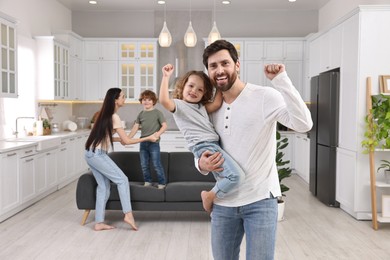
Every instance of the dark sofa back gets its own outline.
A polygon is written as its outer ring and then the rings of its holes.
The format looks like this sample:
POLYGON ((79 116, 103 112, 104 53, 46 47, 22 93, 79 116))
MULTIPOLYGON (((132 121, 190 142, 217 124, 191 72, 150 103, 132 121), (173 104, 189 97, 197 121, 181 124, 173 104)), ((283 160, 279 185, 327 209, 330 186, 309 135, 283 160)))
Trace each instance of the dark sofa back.
MULTIPOLYGON (((143 178, 140 160, 139 152, 110 152, 109 156, 118 166, 126 175, 130 181, 137 182, 144 182, 144 178, 143 178)), ((167 179, 168 165, 168 156, 169 156, 167 152, 161 152, 161 161, 164 168, 165 175, 167 179)), ((153 182, 157 182, 157 177, 153 166, 151 165, 150 170, 151 168, 152 180, 153 182)))
POLYGON ((200 173, 196 168, 194 164, 194 155, 190 152, 169 152, 169 169, 168 180, 170 183, 175 182, 190 181, 211 182, 216 181, 211 173, 205 176, 200 173))

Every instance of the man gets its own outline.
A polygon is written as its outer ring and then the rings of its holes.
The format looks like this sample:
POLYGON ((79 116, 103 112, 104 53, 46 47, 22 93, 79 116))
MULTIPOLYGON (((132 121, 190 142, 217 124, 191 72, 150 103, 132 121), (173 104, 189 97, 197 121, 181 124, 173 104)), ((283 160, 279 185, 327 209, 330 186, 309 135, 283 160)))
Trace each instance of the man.
MULTIPOLYGON (((204 51, 203 62, 207 69, 211 81, 216 88, 222 90, 224 101, 220 109, 212 114, 212 120, 215 128, 220 137, 222 148, 233 157, 243 169, 246 175, 245 179, 238 187, 221 199, 215 199, 211 215, 211 235, 213 256, 216 260, 239 259, 240 244, 245 233, 246 239, 246 260, 274 259, 277 218, 277 196, 281 196, 275 159, 276 149, 276 123, 278 122, 298 132, 308 132, 312 126, 310 112, 297 91, 288 77, 283 64, 271 64, 265 66, 264 71, 267 78, 271 80, 275 88, 259 86, 242 82, 238 77, 238 72, 240 68, 237 52, 232 44, 224 40, 218 40, 207 47, 204 51)), ((220 171, 223 159, 220 153, 204 152, 198 161, 198 166, 202 173, 213 171, 220 171)))

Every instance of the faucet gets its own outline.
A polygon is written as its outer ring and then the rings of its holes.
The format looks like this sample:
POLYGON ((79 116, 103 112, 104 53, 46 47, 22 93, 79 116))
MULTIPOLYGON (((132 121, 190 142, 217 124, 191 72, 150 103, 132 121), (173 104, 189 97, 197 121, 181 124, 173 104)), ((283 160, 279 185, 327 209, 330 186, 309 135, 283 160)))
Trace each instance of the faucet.
POLYGON ((18 132, 19 134, 18 129, 18 120, 21 119, 35 119, 35 117, 17 117, 16 120, 16 126, 14 134, 17 139, 18 137, 18 132))

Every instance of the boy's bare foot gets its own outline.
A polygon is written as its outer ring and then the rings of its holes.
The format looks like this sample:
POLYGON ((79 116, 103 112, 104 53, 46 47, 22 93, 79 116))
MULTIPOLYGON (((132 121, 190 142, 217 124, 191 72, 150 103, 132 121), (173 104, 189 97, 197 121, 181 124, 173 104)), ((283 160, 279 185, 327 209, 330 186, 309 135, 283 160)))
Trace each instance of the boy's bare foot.
POLYGON ((212 209, 213 202, 215 197, 215 194, 213 192, 209 191, 202 191, 201 194, 202 202, 204 210, 210 214, 212 209))
POLYGON ((133 230, 137 231, 138 229, 135 223, 135 222, 132 212, 129 212, 125 214, 124 221, 131 226, 133 230))
POLYGON ((110 230, 115 228, 114 226, 108 225, 102 222, 100 223, 96 223, 94 229, 95 231, 110 230))

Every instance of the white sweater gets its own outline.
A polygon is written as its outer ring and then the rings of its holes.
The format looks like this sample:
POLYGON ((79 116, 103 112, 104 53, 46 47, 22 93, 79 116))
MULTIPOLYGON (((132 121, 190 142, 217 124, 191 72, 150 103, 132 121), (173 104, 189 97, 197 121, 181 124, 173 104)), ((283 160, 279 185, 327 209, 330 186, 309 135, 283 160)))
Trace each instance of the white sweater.
POLYGON ((312 124, 310 112, 285 72, 272 79, 272 83, 275 88, 259 86, 247 83, 240 95, 230 104, 223 102, 222 107, 212 115, 212 121, 216 130, 220 137, 222 148, 230 154, 243 169, 246 174, 245 181, 221 199, 216 199, 215 204, 233 207, 246 205, 265 198, 269 198, 270 192, 276 197, 281 195, 275 159, 276 149, 276 122, 278 121, 289 128, 299 132, 305 132, 311 130, 312 124))

